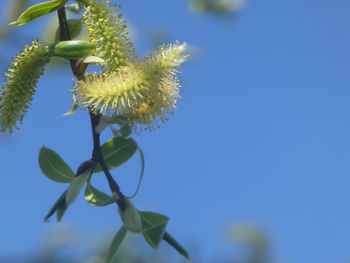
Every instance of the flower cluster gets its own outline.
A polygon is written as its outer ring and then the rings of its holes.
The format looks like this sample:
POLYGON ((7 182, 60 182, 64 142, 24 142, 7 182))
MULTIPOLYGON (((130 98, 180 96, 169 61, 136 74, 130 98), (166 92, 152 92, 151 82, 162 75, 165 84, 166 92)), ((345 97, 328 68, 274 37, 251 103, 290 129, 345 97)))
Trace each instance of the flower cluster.
POLYGON ((83 17, 83 22, 88 28, 90 35, 90 41, 97 45, 96 55, 105 60, 106 64, 102 73, 95 73, 87 74, 85 78, 76 82, 74 92, 77 96, 80 105, 93 111, 105 114, 107 118, 119 115, 126 116, 133 125, 138 124, 142 127, 153 129, 158 124, 158 120, 165 121, 167 113, 171 114, 176 107, 176 103, 179 98, 179 82, 176 76, 177 69, 188 57, 183 53, 188 45, 177 43, 173 45, 163 46, 157 52, 142 60, 137 59, 133 46, 127 37, 126 26, 120 15, 113 15, 120 8, 114 5, 110 5, 109 1, 79 0, 87 7, 83 17))
POLYGON ((24 51, 22 51, 20 55, 17 55, 9 68, 7 73, 5 73, 5 82, 0 90, 0 127, 2 132, 8 131, 12 134, 13 128, 17 128, 17 122, 22 123, 24 115, 26 114, 35 93, 35 87, 41 75, 43 74, 45 65, 50 61, 47 46, 36 41, 34 41, 31 46, 26 46, 24 51))
POLYGON ((157 117, 164 122, 166 113, 172 113, 179 98, 179 82, 176 76, 177 68, 186 60, 187 56, 182 54, 186 48, 186 44, 176 44, 174 45, 162 46, 158 51, 141 61, 121 67, 117 71, 108 73, 96 74, 88 74, 86 78, 75 83, 75 91, 80 101, 80 104, 95 111, 102 112, 109 116, 118 114, 128 116, 130 121, 152 129, 158 122, 157 117))

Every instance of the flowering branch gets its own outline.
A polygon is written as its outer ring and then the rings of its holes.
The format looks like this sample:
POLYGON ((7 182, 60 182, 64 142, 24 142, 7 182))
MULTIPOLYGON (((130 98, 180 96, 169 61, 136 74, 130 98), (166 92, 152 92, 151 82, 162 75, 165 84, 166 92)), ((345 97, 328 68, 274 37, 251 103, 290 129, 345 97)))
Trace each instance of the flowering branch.
POLYGON ((69 0, 52 0, 37 4, 27 9, 13 24, 18 26, 23 25, 41 16, 57 11, 59 24, 54 43, 49 45, 36 40, 16 57, 6 74, 5 81, 0 90, 0 130, 12 132, 22 120, 32 100, 39 77, 43 74, 45 65, 50 62, 50 57, 57 56, 69 60, 72 72, 76 78, 73 93, 74 104, 72 110, 64 115, 73 114, 77 108, 86 109, 90 117, 93 143, 92 158, 81 164, 75 173, 55 151, 42 146, 39 155, 39 165, 45 176, 58 183, 68 183, 69 187, 59 198, 45 217, 45 222, 56 213, 57 222, 61 220, 68 207, 72 204, 85 185, 85 201, 94 206, 105 206, 116 203, 119 209, 122 226, 114 238, 108 252, 106 262, 111 263, 127 232, 140 233, 152 248, 157 248, 163 240, 188 259, 188 254, 181 246, 165 229, 170 218, 164 215, 152 212, 140 211, 134 207, 131 200, 136 194, 130 197, 125 197, 109 171, 128 161, 136 152, 140 153, 141 168, 140 183, 144 173, 144 156, 136 141, 130 137, 133 130, 153 129, 166 120, 168 115, 174 112, 179 95, 180 87, 177 68, 188 58, 185 52, 187 44, 162 46, 158 51, 143 59, 137 58, 133 45, 127 35, 126 24, 121 15, 114 14, 121 8, 110 3, 111 0, 76 0, 77 12, 84 10, 83 19, 67 20, 65 4, 69 0), (113 195, 105 194, 91 185, 91 178, 93 173, 104 172, 113 195), (114 124, 120 125, 119 130, 112 129, 114 137, 101 146, 100 134, 107 126, 114 124), (81 22, 88 27, 90 41, 70 40, 79 34, 75 29, 81 30, 81 22), (102 72, 85 74, 88 63, 103 64, 102 72))
MULTIPOLYGON (((81 164, 76 174, 78 176, 88 169, 92 169, 99 163, 101 166, 109 184, 111 191, 116 194, 118 198, 117 203, 120 209, 125 210, 126 205, 125 204, 124 196, 121 192, 119 186, 112 176, 106 164, 101 150, 100 139, 100 134, 96 132, 96 128, 99 123, 101 118, 101 114, 89 111, 90 118, 93 138, 93 151, 91 160, 81 164)), ((57 10, 61 35, 61 40, 71 40, 67 21, 66 17, 65 6, 62 6, 57 10)), ((78 60, 72 60, 71 58, 70 63, 73 74, 79 79, 83 79, 85 68, 79 66, 78 60)))

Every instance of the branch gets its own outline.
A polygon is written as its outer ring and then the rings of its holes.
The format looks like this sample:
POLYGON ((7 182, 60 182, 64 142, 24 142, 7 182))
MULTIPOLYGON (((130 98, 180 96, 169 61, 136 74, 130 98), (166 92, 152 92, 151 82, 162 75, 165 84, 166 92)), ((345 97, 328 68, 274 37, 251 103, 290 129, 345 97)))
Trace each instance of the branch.
MULTIPOLYGON (((100 134, 96 132, 96 128, 99 123, 101 116, 101 114, 90 111, 89 112, 91 123, 93 139, 93 151, 91 160, 88 161, 81 164, 75 176, 78 176, 86 170, 93 168, 99 163, 101 166, 109 184, 111 191, 119 197, 117 204, 122 211, 126 208, 124 195, 121 193, 120 188, 116 181, 113 178, 106 164, 101 150, 100 141, 100 134)), ((65 7, 63 6, 57 10, 58 14, 59 24, 61 30, 61 34, 60 36, 62 41, 71 40, 66 16, 65 7)), ((86 69, 86 65, 82 64, 82 60, 70 60, 70 65, 73 73, 78 79, 82 79, 84 77, 84 73, 86 69)))

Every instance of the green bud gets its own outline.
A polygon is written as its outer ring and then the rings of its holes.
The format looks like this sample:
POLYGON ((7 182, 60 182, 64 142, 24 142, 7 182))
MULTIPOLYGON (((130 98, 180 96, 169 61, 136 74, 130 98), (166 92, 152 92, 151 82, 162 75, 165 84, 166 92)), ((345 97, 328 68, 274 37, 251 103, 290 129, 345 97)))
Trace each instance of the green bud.
POLYGON ((50 56, 56 56, 68 59, 77 59, 89 56, 90 55, 95 51, 95 45, 87 41, 79 40, 72 40, 68 41, 63 41, 50 45, 49 50, 50 56))

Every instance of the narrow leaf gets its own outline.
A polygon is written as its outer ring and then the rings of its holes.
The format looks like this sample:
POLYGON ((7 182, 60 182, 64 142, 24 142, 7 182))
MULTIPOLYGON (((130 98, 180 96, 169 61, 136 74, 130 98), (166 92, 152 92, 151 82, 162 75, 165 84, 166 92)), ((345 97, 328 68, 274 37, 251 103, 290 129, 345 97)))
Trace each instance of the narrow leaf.
POLYGON ((165 232, 163 238, 164 241, 166 242, 176 250, 184 257, 189 260, 190 260, 189 254, 187 252, 171 235, 167 232, 165 232))
POLYGON ((142 182, 144 174, 145 163, 143 151, 142 152, 141 148, 137 147, 138 152, 139 152, 141 164, 141 172, 137 187, 135 193, 130 197, 128 198, 130 199, 134 198, 138 193, 140 189, 142 182))
POLYGON ((68 116, 73 114, 77 111, 78 107, 78 101, 75 94, 73 94, 73 105, 70 111, 62 115, 64 116, 68 116))
POLYGON ((30 7, 21 14, 17 20, 17 21, 10 23, 11 24, 16 25, 18 26, 23 25, 37 18, 50 13, 56 10, 68 1, 69 0, 52 0, 54 1, 50 1, 37 4, 30 7))
MULTIPOLYGON (((110 140, 105 143, 102 147, 102 152, 105 159, 105 161, 109 170, 111 170, 121 165, 127 161, 133 156, 137 149, 137 143, 132 139, 125 139, 122 137, 118 137, 110 140)), ((99 173, 97 172, 102 172, 102 169, 100 165, 97 165, 94 171, 94 172, 99 173)))
POLYGON ((140 214, 138 211, 128 199, 125 199, 126 207, 126 209, 124 210, 119 209, 120 216, 125 228, 131 232, 137 233, 141 233, 142 231, 142 223, 141 219, 140 214))
POLYGON ((119 248, 127 233, 127 229, 123 226, 122 226, 117 233, 113 239, 107 254, 106 263, 111 263, 116 254, 119 248))
POLYGON ((42 147, 39 153, 39 165, 41 170, 44 174, 46 176, 50 179, 56 182, 63 183, 69 183, 73 181, 75 175, 71 168, 69 167, 57 153, 50 149, 45 147, 42 147))
POLYGON ((87 183, 87 185, 85 191, 85 198, 87 202, 94 206, 103 207, 101 206, 106 206, 115 202, 119 199, 118 198, 115 194, 111 196, 107 194, 100 191, 92 186, 90 181, 91 177, 90 177, 87 183))
POLYGON ((91 168, 80 175, 74 178, 73 182, 72 182, 67 191, 66 200, 66 202, 67 206, 71 205, 75 200, 78 195, 86 182, 91 174, 91 168))
POLYGON ((56 212, 56 216, 57 222, 60 222, 67 208, 66 199, 67 190, 66 190, 55 203, 52 207, 48 213, 45 217, 45 221, 48 222, 51 216, 55 214, 56 212))
POLYGON ((163 215, 152 212, 140 212, 140 214, 142 222, 142 233, 145 239, 149 245, 153 248, 157 248, 161 242, 162 241, 169 218, 163 215))

